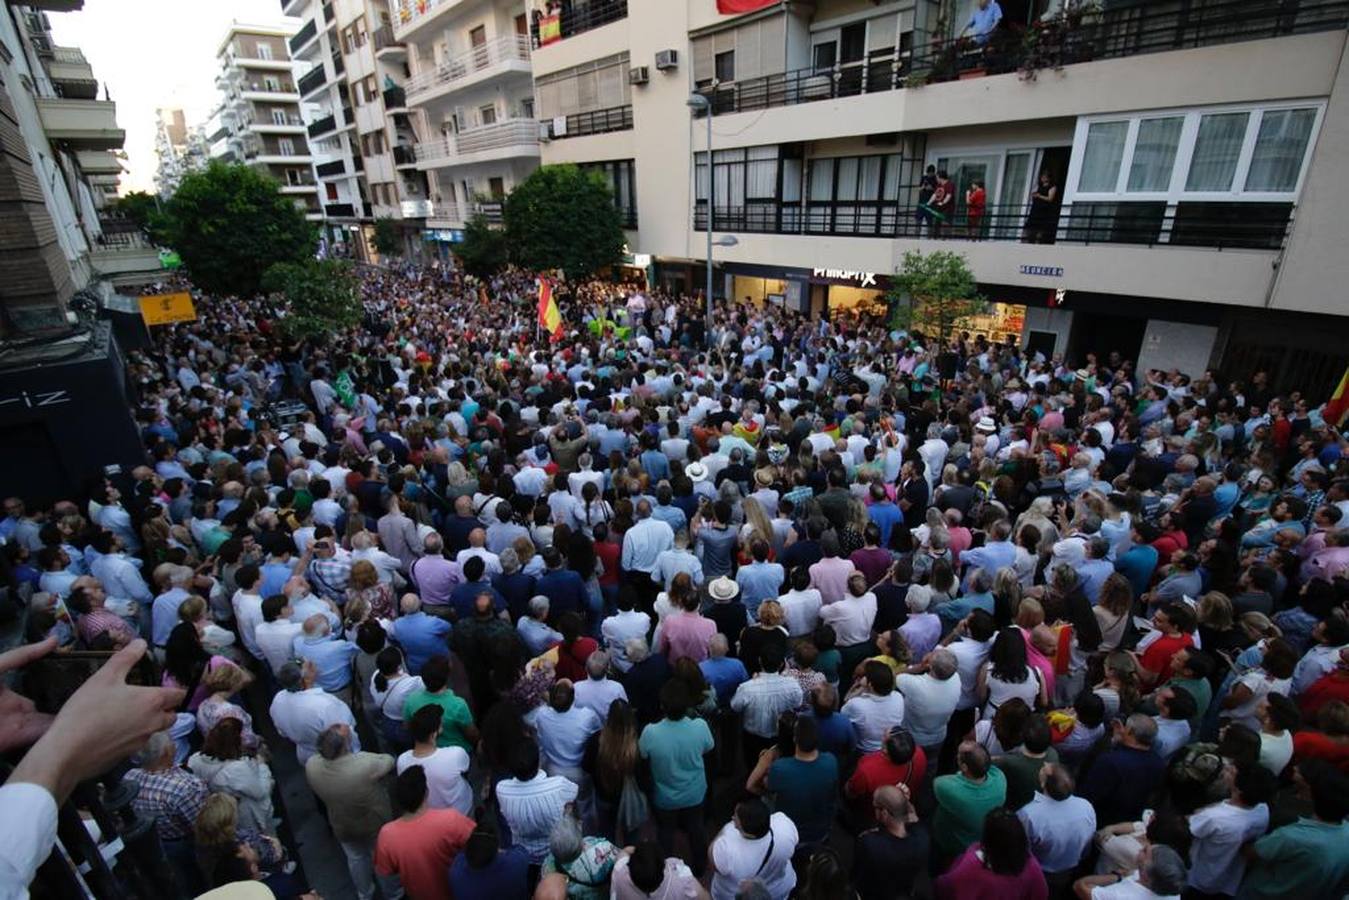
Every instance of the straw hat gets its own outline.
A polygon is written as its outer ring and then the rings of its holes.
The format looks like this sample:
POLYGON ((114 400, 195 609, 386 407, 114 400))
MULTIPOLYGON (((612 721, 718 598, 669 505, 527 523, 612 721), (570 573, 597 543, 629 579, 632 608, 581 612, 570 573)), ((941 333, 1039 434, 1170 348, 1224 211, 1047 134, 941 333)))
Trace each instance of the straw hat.
POLYGON ((714 601, 723 602, 733 600, 739 593, 739 585, 729 577, 721 576, 711 581, 708 586, 708 592, 714 601))

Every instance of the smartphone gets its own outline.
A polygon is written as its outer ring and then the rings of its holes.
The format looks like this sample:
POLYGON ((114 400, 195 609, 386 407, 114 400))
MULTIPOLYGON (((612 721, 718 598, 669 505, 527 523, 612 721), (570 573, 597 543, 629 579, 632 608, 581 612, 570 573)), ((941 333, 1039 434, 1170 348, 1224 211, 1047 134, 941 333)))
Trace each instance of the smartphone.
MULTIPOLYGON (((30 698, 39 712, 56 714, 79 688, 116 654, 110 651, 55 651, 25 666, 22 672, 22 693, 30 698)), ((127 675, 127 684, 151 686, 160 684, 158 668, 148 651, 127 675)))

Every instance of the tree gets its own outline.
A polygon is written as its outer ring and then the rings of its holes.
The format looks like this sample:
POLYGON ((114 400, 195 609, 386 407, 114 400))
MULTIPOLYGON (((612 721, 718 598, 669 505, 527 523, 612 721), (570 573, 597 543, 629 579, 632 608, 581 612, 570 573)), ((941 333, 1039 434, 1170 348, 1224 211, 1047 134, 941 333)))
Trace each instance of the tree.
POLYGON ((134 222, 148 235, 156 241, 161 240, 165 224, 164 215, 160 212, 158 200, 155 196, 143 191, 135 191, 117 199, 112 207, 112 211, 134 222))
POLYGON ((363 310, 358 286, 352 265, 344 260, 320 260, 308 258, 300 262, 283 262, 274 264, 266 270, 261 280, 263 291, 282 295, 288 303, 288 313, 281 323, 283 330, 296 337, 315 337, 352 327, 361 321, 363 310))
POLYGON ((464 231, 464 239, 455 247, 454 252, 467 272, 478 277, 492 276, 509 262, 509 252, 505 233, 489 224, 483 215, 475 214, 468 222, 464 231))
POLYGON ((389 217, 375 219, 374 226, 373 241, 375 248, 381 256, 400 256, 403 248, 402 236, 394 220, 389 217))
POLYGON ((977 290, 977 282, 963 254, 947 251, 934 251, 926 255, 917 250, 906 252, 901 267, 891 279, 892 287, 886 297, 893 311, 893 323, 900 327, 934 337, 944 344, 956 325, 967 317, 988 313, 990 306, 977 290))
POLYGON ((529 270, 562 269, 570 280, 581 279, 604 267, 618 263, 622 255, 624 240, 619 213, 609 186, 600 173, 583 171, 573 164, 541 166, 511 192, 505 204, 505 230, 513 261, 529 270))
POLYGON ((246 166, 214 162, 205 170, 187 175, 166 205, 164 238, 177 250, 197 286, 211 293, 251 296, 259 290, 262 274, 278 263, 297 263, 313 256, 318 234, 301 209, 279 192, 278 182, 246 166))

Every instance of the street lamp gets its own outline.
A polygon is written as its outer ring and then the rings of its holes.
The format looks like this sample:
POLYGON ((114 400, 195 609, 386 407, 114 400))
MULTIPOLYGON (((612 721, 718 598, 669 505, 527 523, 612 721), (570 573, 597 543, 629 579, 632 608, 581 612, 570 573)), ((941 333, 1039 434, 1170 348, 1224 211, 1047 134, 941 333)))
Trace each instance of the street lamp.
POLYGON ((710 346, 712 338, 713 320, 713 282, 712 259, 714 242, 713 237, 713 227, 715 203, 715 180, 712 155, 712 128, 713 110, 711 102, 706 95, 694 92, 688 97, 687 104, 696 113, 700 111, 704 112, 707 122, 707 146, 709 187, 708 196, 708 213, 706 227, 706 338, 710 346))

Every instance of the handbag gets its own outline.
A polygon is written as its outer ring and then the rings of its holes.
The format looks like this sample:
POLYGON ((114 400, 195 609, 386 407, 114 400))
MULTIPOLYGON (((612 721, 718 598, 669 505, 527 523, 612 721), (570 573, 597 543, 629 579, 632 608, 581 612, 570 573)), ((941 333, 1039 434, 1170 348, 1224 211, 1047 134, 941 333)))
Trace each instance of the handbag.
POLYGON ((625 777, 618 804, 617 815, 617 822, 626 834, 631 834, 641 827, 650 817, 649 801, 638 785, 634 776, 629 775, 625 777))

